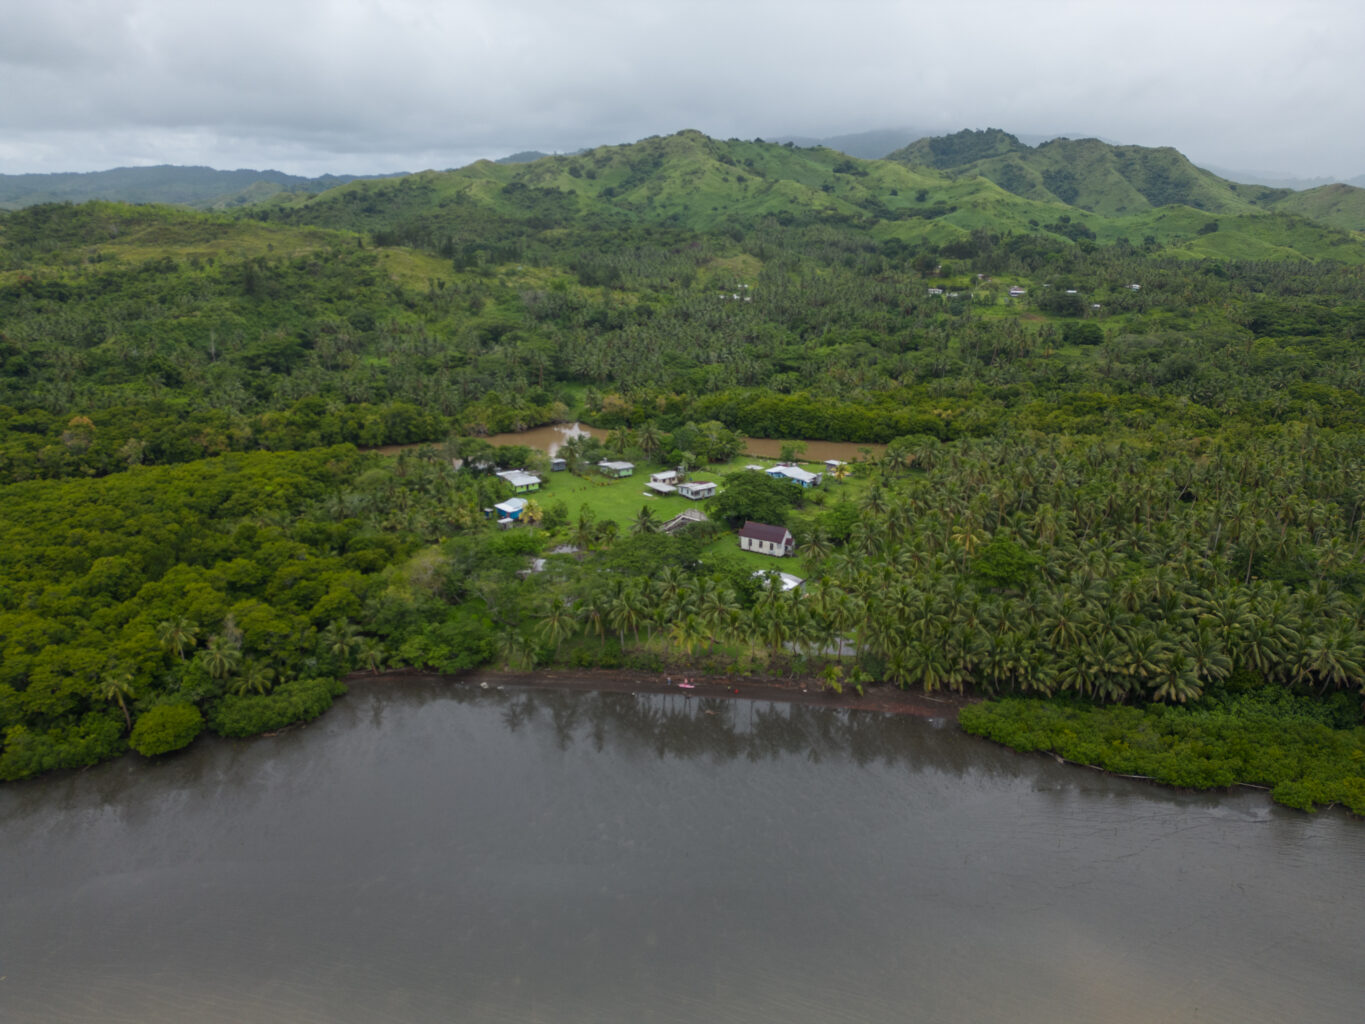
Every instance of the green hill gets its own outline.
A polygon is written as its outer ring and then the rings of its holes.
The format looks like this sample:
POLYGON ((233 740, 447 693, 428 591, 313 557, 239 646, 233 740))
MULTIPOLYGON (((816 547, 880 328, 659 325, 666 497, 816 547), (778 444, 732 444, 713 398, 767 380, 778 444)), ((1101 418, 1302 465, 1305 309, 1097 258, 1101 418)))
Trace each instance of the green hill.
POLYGON ((959 175, 978 174, 1025 198, 1059 202, 1108 216, 1121 216, 1156 207, 1183 205, 1212 213, 1240 213, 1271 204, 1289 194, 1289 190, 1231 183, 1194 165, 1175 149, 1112 145, 1095 139, 1055 139, 1030 148, 1012 135, 992 128, 919 141, 889 155, 887 159, 913 166, 927 166, 959 175))
POLYGON ((1346 184, 1334 183, 1290 194, 1276 203, 1274 208, 1279 211, 1301 215, 1323 223, 1348 230, 1360 232, 1365 231, 1365 189, 1346 184))
POLYGON ((860 160, 827 148, 712 139, 692 130, 515 165, 481 161, 464 168, 378 181, 355 181, 317 196, 277 195, 255 215, 292 223, 367 232, 381 243, 414 245, 450 254, 497 253, 504 246, 567 244, 576 233, 631 230, 748 231, 769 220, 782 224, 839 224, 861 229, 873 240, 948 245, 967 241, 974 231, 1022 234, 1047 233, 1074 241, 1151 241, 1191 255, 1365 261, 1365 248, 1331 222, 1266 220, 1286 191, 1226 182, 1193 166, 1175 150, 1112 146, 1095 140, 1055 140, 1031 149, 1003 131, 973 132, 917 142, 888 160, 860 160))

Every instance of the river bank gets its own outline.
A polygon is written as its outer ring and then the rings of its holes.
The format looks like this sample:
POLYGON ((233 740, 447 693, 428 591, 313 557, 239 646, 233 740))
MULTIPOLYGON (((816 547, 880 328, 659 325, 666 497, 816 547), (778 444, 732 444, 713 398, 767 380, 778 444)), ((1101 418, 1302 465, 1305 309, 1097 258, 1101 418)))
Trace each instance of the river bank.
POLYGON ((936 694, 902 690, 890 685, 870 686, 861 696, 849 686, 842 694, 823 690, 819 679, 770 676, 741 676, 644 672, 626 669, 552 669, 520 672, 479 669, 448 675, 410 668, 376 673, 363 671, 351 673, 346 679, 348 685, 423 678, 444 680, 459 686, 545 689, 586 692, 677 694, 700 699, 754 700, 872 711, 882 713, 955 721, 960 708, 977 702, 977 698, 948 693, 936 694))
POLYGON ((1188 718, 1163 707, 1068 707, 1041 700, 983 698, 961 694, 901 690, 889 684, 868 687, 861 696, 849 686, 841 693, 823 690, 817 677, 752 676, 658 673, 626 669, 553 669, 519 672, 478 669, 451 675, 410 668, 381 673, 357 672, 347 677, 347 684, 431 680, 467 688, 676 695, 703 700, 743 700, 869 711, 953 723, 968 734, 997 743, 1019 754, 1042 754, 1058 763, 1189 792, 1245 787, 1268 792, 1274 802, 1305 811, 1339 806, 1358 816, 1365 815, 1365 796, 1358 768, 1365 730, 1342 731, 1291 719, 1246 718, 1213 707, 1188 718), (1251 736, 1258 755, 1249 758, 1246 751, 1251 736), (1211 718, 1222 726, 1210 729, 1211 718))

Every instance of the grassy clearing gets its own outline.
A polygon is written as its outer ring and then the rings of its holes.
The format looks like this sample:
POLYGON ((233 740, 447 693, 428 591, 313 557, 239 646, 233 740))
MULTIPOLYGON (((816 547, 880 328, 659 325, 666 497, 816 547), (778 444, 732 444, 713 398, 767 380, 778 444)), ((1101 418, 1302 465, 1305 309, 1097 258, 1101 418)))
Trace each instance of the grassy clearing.
MULTIPOLYGON (((623 532, 628 531, 642 507, 650 508, 656 521, 664 522, 687 509, 705 509, 706 501, 697 502, 677 495, 658 495, 648 489, 647 485, 650 474, 668 468, 661 465, 637 464, 635 475, 624 479, 609 479, 601 476, 575 477, 563 471, 546 475, 547 485, 534 496, 542 508, 561 500, 568 507, 570 521, 575 520, 586 507, 597 521, 614 520, 623 532)), ((846 498, 855 500, 869 485, 868 481, 851 477, 841 482, 827 479, 822 486, 807 493, 807 505, 831 502, 846 498)), ((689 474, 691 480, 721 482, 725 475, 741 470, 748 464, 772 464, 774 460, 742 454, 727 463, 710 465, 689 474)), ((728 534, 709 546, 707 550, 733 547, 738 552, 733 535, 728 534)), ((778 560, 753 554, 756 567, 772 567, 778 560)), ((824 464, 816 462, 799 462, 802 467, 813 472, 824 472, 824 464)))

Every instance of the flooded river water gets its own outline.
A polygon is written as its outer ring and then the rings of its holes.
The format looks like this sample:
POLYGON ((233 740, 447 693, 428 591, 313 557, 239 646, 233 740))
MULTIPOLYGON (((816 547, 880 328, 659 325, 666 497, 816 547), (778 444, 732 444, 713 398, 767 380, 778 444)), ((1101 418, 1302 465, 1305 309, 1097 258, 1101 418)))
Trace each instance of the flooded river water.
POLYGON ((1313 817, 1274 807, 1262 793, 1187 795, 1015 754, 961 734, 948 722, 799 706, 613 694, 488 690, 421 679, 360 685, 310 727, 252 741, 206 740, 160 763, 130 757, 86 772, 0 787, 0 1018, 9 1024, 80 1021, 497 1022, 1154 1022, 1350 1022, 1361 1019, 1365 824, 1332 812, 1313 817))

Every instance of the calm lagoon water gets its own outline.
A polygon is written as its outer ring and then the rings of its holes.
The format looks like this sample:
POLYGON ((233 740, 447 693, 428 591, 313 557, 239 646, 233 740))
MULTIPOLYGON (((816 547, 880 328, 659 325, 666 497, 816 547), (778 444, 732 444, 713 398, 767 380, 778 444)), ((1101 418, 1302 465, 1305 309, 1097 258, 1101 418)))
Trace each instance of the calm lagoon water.
POLYGON ((86 772, 0 788, 0 1021, 349 1021, 639 1022, 1096 1021, 1359 1022, 1365 1001, 1365 824, 1332 812, 1313 817, 1272 807, 1263 794, 1185 795, 1003 751, 938 722, 796 706, 537 691, 482 692, 436 680, 360 685, 309 728, 251 742, 207 741, 157 764, 130 758, 86 772))

